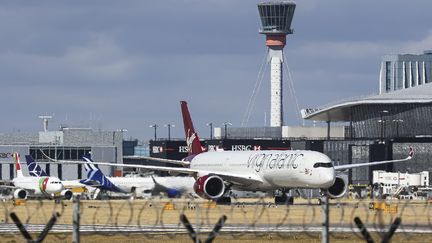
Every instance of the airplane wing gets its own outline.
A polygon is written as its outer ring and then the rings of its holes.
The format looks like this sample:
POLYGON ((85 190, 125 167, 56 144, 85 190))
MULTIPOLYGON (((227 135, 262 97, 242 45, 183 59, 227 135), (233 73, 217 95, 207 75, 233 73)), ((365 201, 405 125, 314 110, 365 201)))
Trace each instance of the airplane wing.
MULTIPOLYGON (((190 163, 189 161, 178 160, 166 159, 162 158, 158 158, 143 156, 124 156, 124 158, 129 159, 142 159, 154 161, 167 163, 185 166, 187 167, 191 164, 190 163)), ((47 155, 45 154, 41 151, 44 156, 45 157, 49 160, 55 162, 68 162, 65 160, 58 160, 51 158, 47 155)), ((9 162, 12 163, 16 163, 14 162, 9 162)), ((37 162, 40 163, 44 163, 42 162, 37 162)))
POLYGON ((8 185, 0 185, 0 188, 15 189, 21 188, 19 187, 8 185))
MULTIPOLYGON (((255 175, 247 175, 225 172, 217 172, 217 173, 209 171, 195 169, 176 167, 153 166, 147 165, 123 164, 112 163, 102 162, 92 162, 96 165, 107 166, 121 167, 128 168, 140 168, 150 170, 163 171, 170 172, 187 174, 195 177, 199 175, 211 174, 220 176, 223 179, 229 182, 236 184, 248 185, 254 183, 263 183, 262 179, 255 175)), ((84 164, 87 162, 81 161, 58 161, 59 163, 68 164, 84 164)))
POLYGON ((340 170, 344 170, 361 167, 368 166, 372 166, 381 164, 394 163, 402 162, 407 161, 412 159, 414 155, 414 150, 411 148, 410 148, 408 157, 404 158, 405 159, 392 160, 382 161, 370 162, 354 164, 348 164, 344 165, 334 166, 334 169, 340 171, 340 170))
POLYGON ((30 189, 16 186, 10 185, 0 185, 0 188, 5 189, 11 189, 13 190, 18 189, 22 189, 32 194, 36 193, 35 192, 35 189, 30 189))
POLYGON ((181 160, 176 160, 160 158, 151 157, 143 156, 124 156, 125 159, 134 159, 138 160, 139 159, 143 159, 153 161, 168 163, 173 164, 187 166, 191 165, 190 164, 190 162, 181 160))

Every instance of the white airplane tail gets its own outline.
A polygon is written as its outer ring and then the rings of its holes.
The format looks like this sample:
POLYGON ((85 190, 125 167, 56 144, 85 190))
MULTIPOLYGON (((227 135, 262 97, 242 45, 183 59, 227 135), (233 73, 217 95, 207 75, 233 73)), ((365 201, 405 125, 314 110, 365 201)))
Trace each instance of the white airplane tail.
POLYGON ((17 177, 24 177, 23 173, 22 173, 20 161, 20 157, 19 153, 15 152, 13 155, 14 161, 15 159, 16 171, 17 177))

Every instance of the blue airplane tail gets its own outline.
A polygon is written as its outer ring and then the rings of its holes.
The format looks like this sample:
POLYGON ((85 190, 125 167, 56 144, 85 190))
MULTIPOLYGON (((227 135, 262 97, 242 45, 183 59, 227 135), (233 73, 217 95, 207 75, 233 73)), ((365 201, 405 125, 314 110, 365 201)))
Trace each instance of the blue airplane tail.
POLYGON ((102 172, 96 165, 91 162, 93 162, 90 156, 91 155, 83 156, 83 160, 87 162, 84 166, 87 173, 87 179, 84 179, 80 180, 80 183, 91 186, 97 187, 103 190, 111 191, 116 192, 125 192, 119 188, 112 183, 102 172))
POLYGON ((26 155, 25 157, 28 168, 28 169, 30 176, 36 177, 40 177, 47 176, 49 175, 41 168, 39 164, 37 164, 31 155, 26 155))

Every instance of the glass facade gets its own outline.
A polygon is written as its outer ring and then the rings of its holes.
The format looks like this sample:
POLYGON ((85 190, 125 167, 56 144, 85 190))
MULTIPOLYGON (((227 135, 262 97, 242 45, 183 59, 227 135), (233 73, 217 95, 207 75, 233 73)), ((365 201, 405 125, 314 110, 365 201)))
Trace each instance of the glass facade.
POLYGON ((410 104, 378 105, 364 105, 352 107, 354 138, 380 138, 413 137, 419 137, 432 136, 432 106, 429 104, 424 104, 408 103, 410 104), (384 111, 389 111, 386 113, 381 113, 384 111), (383 122, 381 122, 381 114, 382 118, 383 122))
POLYGON ((386 91, 392 90, 391 89, 391 77, 392 79, 391 70, 391 62, 386 62, 386 68, 385 66, 386 72, 386 91))
MULTIPOLYGON (((368 162, 370 159, 370 147, 367 145, 354 145, 350 147, 351 153, 351 163, 354 164, 368 162)), ((360 168, 355 168, 349 171, 350 175, 350 180, 351 184, 369 184, 369 180, 372 175, 370 170, 369 167, 358 167, 360 168)))
POLYGON ((35 160, 40 161, 49 161, 49 159, 45 157, 47 156, 52 159, 61 160, 76 160, 81 161, 83 156, 87 154, 91 151, 91 147, 73 147, 51 146, 38 146, 36 147, 30 147, 30 154, 35 160))
POLYGON ((396 55, 388 55, 383 57, 382 62, 380 85, 380 93, 384 93, 391 92, 396 90, 408 88, 429 83, 432 81, 430 79, 432 71, 432 53, 429 51, 425 51, 424 54, 416 55, 412 54, 396 55))
POLYGON ((262 29, 259 31, 262 33, 280 33, 291 34, 292 32, 291 28, 290 28, 296 5, 294 3, 286 2, 282 2, 278 3, 264 3, 258 4, 258 8, 262 24, 262 29))

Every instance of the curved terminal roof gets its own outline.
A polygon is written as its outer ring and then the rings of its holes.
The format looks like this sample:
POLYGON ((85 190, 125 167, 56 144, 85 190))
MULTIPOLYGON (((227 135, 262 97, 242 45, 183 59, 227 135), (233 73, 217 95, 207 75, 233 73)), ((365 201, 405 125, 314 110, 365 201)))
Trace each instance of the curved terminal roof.
POLYGON ((432 103, 432 82, 414 87, 376 95, 368 96, 360 98, 352 98, 338 103, 325 106, 321 108, 303 109, 301 111, 303 119, 319 121, 323 121, 342 122, 351 120, 351 107, 362 105, 377 104, 401 104, 424 103, 432 103))

